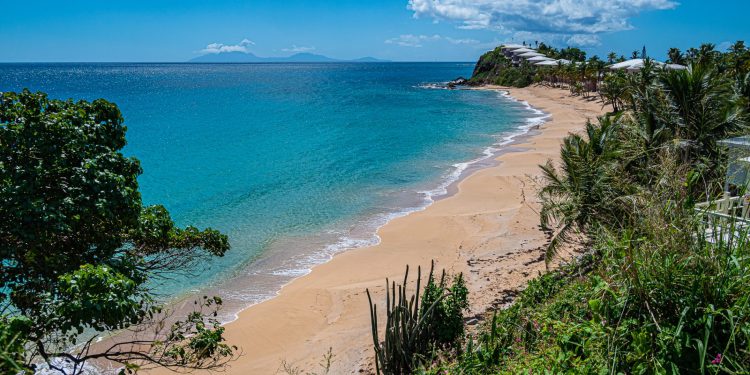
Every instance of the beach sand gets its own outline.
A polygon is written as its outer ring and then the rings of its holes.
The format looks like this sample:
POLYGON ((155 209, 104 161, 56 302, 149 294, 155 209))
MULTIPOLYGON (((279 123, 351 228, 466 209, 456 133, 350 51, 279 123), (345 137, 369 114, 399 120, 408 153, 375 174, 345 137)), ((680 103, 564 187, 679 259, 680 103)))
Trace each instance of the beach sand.
POLYGON ((432 259, 436 261, 436 268, 465 274, 470 291, 471 315, 480 314, 490 309, 506 305, 515 291, 523 288, 528 280, 544 271, 543 250, 547 238, 539 228, 537 193, 540 175, 539 165, 558 157, 561 140, 569 133, 583 129, 585 122, 603 113, 601 102, 570 96, 567 90, 538 87, 521 89, 509 88, 510 95, 550 114, 549 120, 522 140, 497 157, 498 165, 476 171, 460 182, 454 195, 437 201, 426 209, 391 221, 378 231, 381 241, 378 245, 344 252, 285 286, 277 297, 242 311, 237 320, 226 325, 227 343, 239 346, 244 354, 227 369, 228 374, 266 374, 283 373, 282 363, 309 371, 318 371, 322 356, 331 348, 335 356, 331 372, 337 374, 368 372, 372 370, 372 342, 366 288, 374 292, 374 301, 383 306, 385 278, 401 280, 406 266, 428 268, 432 259))

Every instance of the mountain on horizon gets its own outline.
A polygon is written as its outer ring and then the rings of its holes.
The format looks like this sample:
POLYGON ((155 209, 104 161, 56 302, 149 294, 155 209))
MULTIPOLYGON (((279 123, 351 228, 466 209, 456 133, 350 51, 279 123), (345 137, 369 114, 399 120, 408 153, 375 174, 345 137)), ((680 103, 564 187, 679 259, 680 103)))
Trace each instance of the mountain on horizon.
POLYGON ((371 57, 364 57, 352 60, 341 60, 328 57, 320 54, 304 53, 299 53, 285 57, 261 57, 251 53, 235 51, 236 52, 227 52, 216 54, 210 54, 199 56, 189 60, 187 62, 200 63, 252 63, 275 62, 288 62, 286 63, 303 62, 391 62, 388 60, 384 60, 371 57))

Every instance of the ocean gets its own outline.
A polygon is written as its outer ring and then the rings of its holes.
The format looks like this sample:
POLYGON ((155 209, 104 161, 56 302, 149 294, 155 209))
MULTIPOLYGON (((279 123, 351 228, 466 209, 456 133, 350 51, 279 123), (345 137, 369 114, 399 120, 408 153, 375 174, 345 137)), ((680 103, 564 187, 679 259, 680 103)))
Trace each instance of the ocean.
POLYGON ((177 224, 216 228, 229 235, 232 248, 223 258, 213 258, 190 276, 176 276, 153 285, 161 299, 170 300, 206 293, 221 295, 225 302, 224 321, 231 320, 240 309, 274 296, 282 285, 343 250, 377 244, 376 230, 391 219, 421 209, 447 193, 448 189, 470 165, 485 162, 514 137, 540 121, 540 113, 495 91, 447 90, 441 84, 459 76, 470 77, 474 63, 342 63, 292 64, 135 64, 125 63, 67 64, 0 64, 0 91, 30 90, 47 92, 51 98, 97 99, 102 97, 119 105, 128 128, 125 154, 139 158, 145 173, 138 179, 145 204, 164 204, 177 224))

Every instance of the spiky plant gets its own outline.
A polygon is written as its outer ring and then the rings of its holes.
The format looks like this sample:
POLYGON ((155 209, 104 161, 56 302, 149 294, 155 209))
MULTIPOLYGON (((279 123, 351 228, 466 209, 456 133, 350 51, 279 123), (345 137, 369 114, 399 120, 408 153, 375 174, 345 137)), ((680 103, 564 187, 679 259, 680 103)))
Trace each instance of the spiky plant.
POLYGON ((444 270, 438 283, 434 278, 434 262, 432 262, 427 283, 420 299, 421 283, 421 267, 418 267, 415 293, 409 297, 406 287, 409 278, 409 267, 406 268, 403 284, 399 285, 386 279, 386 321, 383 342, 379 338, 379 323, 377 313, 377 305, 373 303, 369 289, 366 291, 370 308, 372 334, 375 353, 376 374, 396 375, 411 374, 414 369, 424 364, 431 358, 430 354, 437 349, 448 349, 458 341, 463 333, 462 311, 468 307, 466 287, 460 274, 453 279, 453 285, 449 288, 444 270))

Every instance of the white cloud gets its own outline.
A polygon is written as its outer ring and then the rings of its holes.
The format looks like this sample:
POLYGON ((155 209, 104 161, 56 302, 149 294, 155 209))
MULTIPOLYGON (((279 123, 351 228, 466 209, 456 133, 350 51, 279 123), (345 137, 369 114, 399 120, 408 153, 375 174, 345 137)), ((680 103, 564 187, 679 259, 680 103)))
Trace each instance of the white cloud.
POLYGON ((436 34, 431 36, 425 35, 402 34, 398 37, 388 39, 384 42, 387 44, 396 44, 403 47, 423 47, 423 42, 434 41, 441 39, 441 36, 436 34))
POLYGON ((292 47, 288 48, 283 48, 282 51, 287 52, 292 52, 297 53, 308 52, 312 51, 316 49, 314 46, 302 46, 292 45, 292 47))
POLYGON ((597 35, 589 34, 575 34, 566 39, 569 45, 584 46, 597 46, 601 44, 599 37, 597 35))
POLYGON ((443 38, 450 43, 455 44, 462 44, 473 45, 481 43, 477 40, 473 39, 466 38, 468 39, 459 39, 448 37, 443 38))
POLYGON ((249 39, 245 38, 240 43, 233 45, 226 45, 222 43, 213 43, 209 44, 203 49, 198 52, 204 54, 216 54, 228 52, 240 52, 249 53, 248 46, 256 44, 249 39))
POLYGON ((403 34, 397 37, 388 39, 384 42, 387 44, 395 44, 404 47, 414 47, 416 48, 423 47, 426 42, 446 41, 452 44, 470 44, 472 45, 481 43, 477 40, 471 39, 460 39, 449 37, 444 37, 438 34, 430 35, 423 35, 403 34))
POLYGON ((509 34, 524 32, 537 35, 554 36, 569 40, 570 44, 591 45, 599 43, 596 34, 633 29, 628 20, 644 11, 673 9, 679 4, 672 0, 409 0, 408 8, 413 11, 415 17, 430 17, 437 21, 443 20, 459 23, 459 28, 468 29, 487 29, 509 34))

